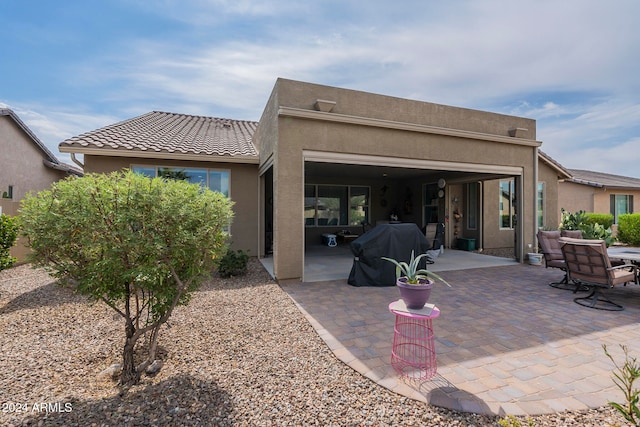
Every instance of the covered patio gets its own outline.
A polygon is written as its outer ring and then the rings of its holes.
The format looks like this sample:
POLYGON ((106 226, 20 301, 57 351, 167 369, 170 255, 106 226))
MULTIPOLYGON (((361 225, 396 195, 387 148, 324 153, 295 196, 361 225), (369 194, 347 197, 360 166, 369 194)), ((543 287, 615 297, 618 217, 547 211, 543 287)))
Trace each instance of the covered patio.
MULTIPOLYGON (((640 313, 640 288, 632 285, 616 287, 607 294, 626 308, 621 312, 603 312, 582 307, 573 302, 574 293, 548 287, 548 283, 559 279, 560 271, 462 251, 447 250, 430 269, 439 272, 454 287, 436 286, 429 300, 440 308, 441 316, 433 321, 438 367, 438 374, 429 381, 407 382, 398 378, 390 363, 394 317, 388 310, 389 303, 399 298, 396 287, 352 287, 347 284, 346 277, 309 283, 283 282, 282 287, 296 303, 336 356, 354 369, 382 386, 406 396, 450 409, 491 414, 533 415, 606 406, 609 401, 622 401, 623 397, 610 378, 614 367, 602 350, 603 343, 620 362, 624 356, 618 344, 628 345, 631 356, 640 354, 640 329, 636 326, 640 313), (447 256, 455 268, 447 269, 447 256)), ((325 272, 339 269, 334 261, 329 261, 333 267, 325 272)))

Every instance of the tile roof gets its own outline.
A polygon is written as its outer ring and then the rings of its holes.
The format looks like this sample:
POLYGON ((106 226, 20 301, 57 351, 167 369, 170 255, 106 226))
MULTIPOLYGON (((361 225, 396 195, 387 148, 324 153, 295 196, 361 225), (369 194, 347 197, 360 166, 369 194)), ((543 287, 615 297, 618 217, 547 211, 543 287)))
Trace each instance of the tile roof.
POLYGON ((258 123, 251 121, 245 121, 154 111, 149 113, 73 137, 60 143, 60 151, 86 153, 90 148, 93 155, 98 153, 94 149, 103 149, 106 155, 113 155, 112 150, 127 152, 133 157, 137 154, 170 154, 174 156, 186 155, 197 156, 219 156, 233 158, 251 158, 257 160, 259 154, 251 139, 258 123))
POLYGON ((544 161, 552 167, 556 169, 560 175, 564 175, 565 178, 571 178, 571 174, 568 169, 564 167, 558 162, 550 156, 542 151, 543 150, 538 150, 538 156, 544 161))
POLYGON ((577 169, 568 169, 572 176, 572 178, 566 181, 596 187, 605 188, 627 188, 640 189, 640 179, 636 178, 610 174, 577 169))
POLYGON ((65 172, 74 175, 82 175, 83 173, 81 170, 71 165, 61 162, 31 130, 19 117, 12 109, 6 108, 0 108, 0 116, 7 116, 13 120, 31 140, 34 144, 41 152, 44 155, 43 164, 47 167, 65 172))

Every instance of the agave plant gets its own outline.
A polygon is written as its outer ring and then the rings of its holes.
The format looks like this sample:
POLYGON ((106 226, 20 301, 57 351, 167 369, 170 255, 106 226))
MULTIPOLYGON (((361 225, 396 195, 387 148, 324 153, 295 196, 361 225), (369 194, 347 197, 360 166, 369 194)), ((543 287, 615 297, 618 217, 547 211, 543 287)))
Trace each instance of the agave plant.
POLYGON ((419 269, 420 259, 429 255, 425 253, 415 257, 414 251, 412 249, 410 262, 409 263, 385 257, 381 257, 381 259, 391 262, 396 265, 396 278, 405 277, 408 284, 419 285, 420 279, 433 279, 438 280, 451 287, 449 283, 437 274, 426 269, 419 269))

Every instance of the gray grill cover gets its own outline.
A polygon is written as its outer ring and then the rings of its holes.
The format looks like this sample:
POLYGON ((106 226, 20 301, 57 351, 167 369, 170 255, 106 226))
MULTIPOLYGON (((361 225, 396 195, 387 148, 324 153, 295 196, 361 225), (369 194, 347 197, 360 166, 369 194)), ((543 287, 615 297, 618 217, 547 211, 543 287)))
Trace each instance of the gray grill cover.
MULTIPOLYGON (((395 272, 396 268, 394 264, 380 258, 385 257, 407 262, 410 260, 412 249, 416 256, 426 252, 432 247, 418 226, 413 223, 404 223, 402 224, 380 224, 359 237, 351 243, 351 249, 354 256, 354 262, 348 280, 349 284, 355 286, 395 286, 396 278, 395 272)), ((421 269, 426 267, 426 257, 421 260, 421 269)))

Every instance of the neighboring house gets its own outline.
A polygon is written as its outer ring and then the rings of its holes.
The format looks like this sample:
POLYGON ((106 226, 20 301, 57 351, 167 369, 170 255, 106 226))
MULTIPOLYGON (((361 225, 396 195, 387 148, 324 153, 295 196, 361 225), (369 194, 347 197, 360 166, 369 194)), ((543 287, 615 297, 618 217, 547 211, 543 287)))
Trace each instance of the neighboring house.
POLYGON ((575 169, 568 169, 572 177, 559 181, 559 193, 560 207, 569 212, 576 212, 582 210, 587 212, 602 213, 611 213, 614 217, 614 224, 617 224, 619 215, 637 212, 640 198, 640 179, 604 173, 575 169))
POLYGON ((62 152, 84 154, 84 172, 106 172, 128 167, 150 175, 178 175, 226 193, 234 201, 235 218, 230 230, 234 246, 261 257, 273 254, 274 274, 278 280, 304 279, 305 248, 321 243, 323 234, 347 230, 353 234, 362 233, 362 223, 377 224, 395 218, 423 226, 429 222, 446 222, 445 247, 455 247, 461 238, 473 240, 477 249, 512 249, 520 261, 529 243, 534 245, 537 226, 557 226, 557 180, 569 178, 566 170, 538 150, 535 120, 282 79, 278 79, 259 122, 242 121, 153 112, 74 137, 59 144, 62 152))
MULTIPOLYGON (((82 175, 82 171, 74 167, 60 162, 14 112, 10 109, 0 109, 0 212, 10 215, 17 215, 20 202, 27 193, 40 191, 50 187, 52 183, 70 175, 82 175)), ((22 261, 26 252, 25 248, 20 244, 12 249, 12 254, 22 261)))

